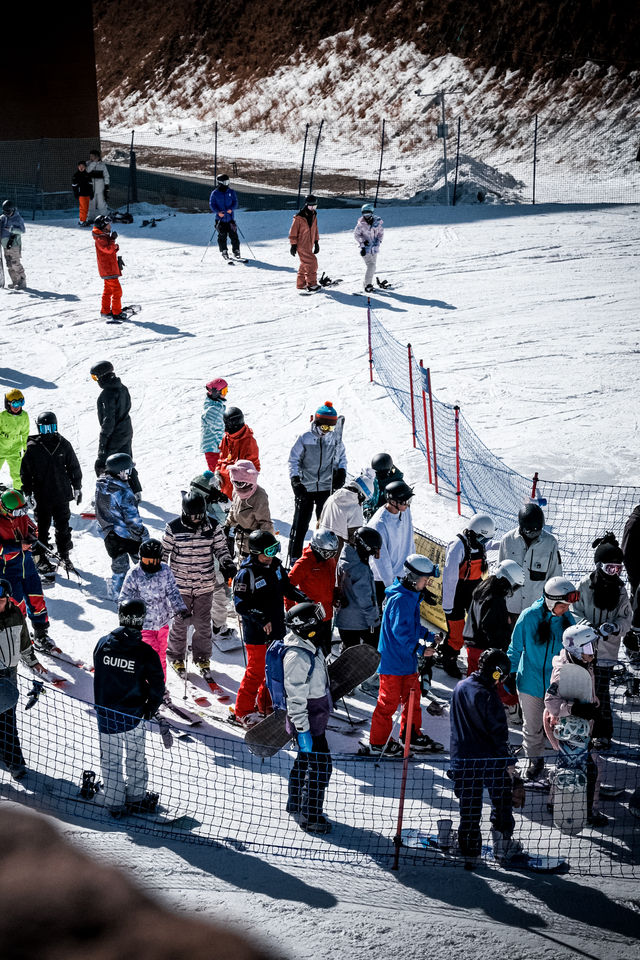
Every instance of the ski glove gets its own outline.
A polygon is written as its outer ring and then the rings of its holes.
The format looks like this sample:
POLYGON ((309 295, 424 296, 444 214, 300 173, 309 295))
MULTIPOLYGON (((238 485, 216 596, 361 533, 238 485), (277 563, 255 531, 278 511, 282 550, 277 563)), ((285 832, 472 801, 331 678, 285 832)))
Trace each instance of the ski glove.
POLYGON ((291 244, 290 249, 290 254, 295 257, 297 252, 297 245, 295 244, 291 244))
POLYGON ((313 752, 313 747, 312 736, 308 730, 297 734, 297 738, 299 749, 301 753, 309 753, 313 752))
POLYGON ((362 247, 360 250, 360 254, 362 257, 366 256, 366 248, 362 247))
POLYGON ((99 476, 104 473, 105 465, 105 459, 101 457, 98 457, 95 462, 94 467, 95 472, 97 476, 99 476))
POLYGON ((594 703, 588 703, 574 702, 571 708, 571 715, 589 720, 593 719, 597 712, 597 705, 594 703))
POLYGON ((318 242, 315 242, 314 246, 313 251, 314 254, 318 254, 319 252, 320 247, 318 242))
POLYGON ((235 577, 238 571, 236 564, 230 560, 224 560, 220 562, 220 568, 221 572, 225 579, 229 579, 235 577))
POLYGON ((294 494, 295 498, 300 498, 305 496, 307 492, 306 488, 302 482, 299 476, 295 476, 291 478, 291 484, 294 494))
POLYGON ((73 492, 73 496, 77 505, 80 505, 82 497, 81 496, 81 489, 74 489, 73 492))
POLYGON ((119 234, 115 231, 111 231, 110 236, 112 240, 113 240, 117 239, 118 235, 119 234))
POLYGON ((336 490, 343 487, 345 483, 346 479, 346 470, 343 468, 338 468, 333 471, 333 486, 334 490, 336 490))
POLYGON ((6 249, 10 249, 13 245, 15 240, 16 235, 15 234, 11 234, 8 240, 6 245, 6 249))
POLYGON ((122 257, 118 255, 117 260, 118 266, 121 273, 125 265, 125 263, 122 257))
POLYGON ((617 624, 613 622, 605 622, 597 628, 602 636, 617 635, 620 633, 619 628, 617 624))

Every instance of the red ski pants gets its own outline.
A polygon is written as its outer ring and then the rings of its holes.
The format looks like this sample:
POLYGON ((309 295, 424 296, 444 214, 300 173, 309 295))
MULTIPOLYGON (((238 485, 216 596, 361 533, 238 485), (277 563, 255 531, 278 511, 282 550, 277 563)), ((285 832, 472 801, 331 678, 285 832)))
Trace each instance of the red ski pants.
POLYGON ((121 302, 122 292, 121 284, 117 278, 104 279, 104 287, 102 299, 101 311, 103 314, 110 313, 116 315, 121 312, 122 306, 121 302))
POLYGON ((417 674, 399 676, 393 675, 380 675, 380 685, 378 699, 372 718, 370 733, 370 743, 376 746, 385 744, 392 730, 393 716, 400 703, 404 704, 400 728, 400 735, 403 740, 409 719, 408 714, 409 693, 411 689, 415 690, 413 713, 411 720, 412 732, 421 733, 422 713, 420 699, 420 686, 417 674))
POLYGON ((235 716, 239 718, 256 711, 265 714, 271 707, 271 701, 265 679, 265 666, 267 645, 262 644, 246 644, 247 662, 245 673, 239 687, 235 707, 235 716))
POLYGON ((211 472, 215 472, 218 462, 220 454, 219 452, 214 452, 208 451, 204 453, 208 467, 211 472))
POLYGON ((79 223, 86 223, 87 218, 89 209, 90 201, 90 197, 78 197, 79 207, 79 223))
POLYGON ((304 289, 307 285, 315 285, 317 282, 317 272, 318 262, 317 258, 314 254, 298 248, 298 254, 300 261, 297 277, 297 289, 304 289))

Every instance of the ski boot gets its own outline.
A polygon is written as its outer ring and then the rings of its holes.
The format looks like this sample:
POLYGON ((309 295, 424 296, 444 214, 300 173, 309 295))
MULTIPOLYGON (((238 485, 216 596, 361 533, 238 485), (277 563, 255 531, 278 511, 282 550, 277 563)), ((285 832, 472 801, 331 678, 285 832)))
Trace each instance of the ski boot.
POLYGON ((399 742, 392 738, 390 738, 386 744, 375 745, 370 743, 366 752, 370 755, 385 758, 397 758, 403 756, 404 752, 404 748, 399 742))
POLYGON ((373 284, 369 283, 364 286, 364 292, 368 293, 372 293, 375 292, 375 288, 374 288, 373 284))
POLYGON ((55 644, 48 635, 48 625, 40 624, 35 624, 33 628, 34 630, 33 645, 37 652, 46 653, 56 648, 55 644))
POLYGON ((56 565, 52 563, 47 555, 43 553, 35 554, 34 556, 35 565, 38 573, 41 578, 46 581, 53 577, 56 571, 56 565))
POLYGON ((225 251, 221 251, 221 255, 224 260, 228 261, 230 260, 229 255, 227 250, 223 250, 225 251))
POLYGON ((303 820, 299 823, 302 830, 308 833, 323 834, 329 833, 332 829, 332 824, 322 813, 320 815, 312 819, 303 820))
POLYGON ((522 844, 511 836, 505 833, 492 829, 493 856, 495 861, 501 865, 505 865, 511 862, 515 858, 525 854, 522 844))
POLYGON ((168 662, 172 668, 177 674, 181 679, 184 679, 186 672, 186 668, 184 660, 172 660, 168 658, 168 662))
POLYGON ((417 753, 441 753, 445 749, 443 744, 435 741, 426 734, 413 732, 411 736, 410 741, 410 748, 417 753))
POLYGON ((528 781, 536 781, 542 779, 544 771, 544 760, 541 756, 537 758, 531 758, 528 763, 524 772, 524 779, 528 781))
POLYGON ((457 680, 462 679, 462 674, 457 663, 457 653, 446 641, 441 648, 442 652, 441 657, 440 666, 447 675, 457 680))
POLYGON ((99 791, 101 787, 100 781, 97 780, 95 771, 91 770, 84 770, 82 777, 82 785, 79 792, 84 799, 91 800, 99 791))
POLYGON ((154 813, 157 807, 159 800, 159 793, 146 792, 145 796, 141 799, 136 801, 127 801, 126 806, 127 810, 131 813, 154 813))

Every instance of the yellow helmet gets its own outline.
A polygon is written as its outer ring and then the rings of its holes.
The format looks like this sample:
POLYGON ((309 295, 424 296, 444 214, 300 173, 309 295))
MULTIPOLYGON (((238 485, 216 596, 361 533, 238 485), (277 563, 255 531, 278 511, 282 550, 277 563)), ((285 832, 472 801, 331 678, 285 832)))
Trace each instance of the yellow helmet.
POLYGON ((23 393, 19 389, 15 388, 6 393, 4 400, 5 409, 10 412, 16 412, 21 409, 24 404, 25 400, 23 393))

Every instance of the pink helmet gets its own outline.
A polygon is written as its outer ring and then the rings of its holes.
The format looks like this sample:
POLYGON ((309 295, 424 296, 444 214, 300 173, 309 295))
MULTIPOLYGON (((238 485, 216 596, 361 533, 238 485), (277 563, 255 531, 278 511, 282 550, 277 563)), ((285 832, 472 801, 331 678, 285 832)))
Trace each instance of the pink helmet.
POLYGON ((226 395, 226 391, 228 390, 228 382, 222 378, 216 378, 206 384, 206 390, 208 395, 213 399, 219 399, 226 395))
POLYGON ((247 499, 252 496, 256 489, 259 472, 253 463, 248 460, 238 460, 234 464, 230 464, 228 469, 230 478, 232 482, 234 490, 242 500, 247 499))

